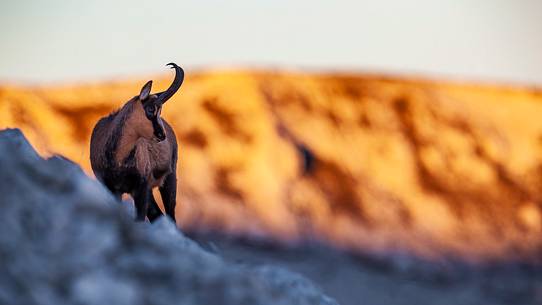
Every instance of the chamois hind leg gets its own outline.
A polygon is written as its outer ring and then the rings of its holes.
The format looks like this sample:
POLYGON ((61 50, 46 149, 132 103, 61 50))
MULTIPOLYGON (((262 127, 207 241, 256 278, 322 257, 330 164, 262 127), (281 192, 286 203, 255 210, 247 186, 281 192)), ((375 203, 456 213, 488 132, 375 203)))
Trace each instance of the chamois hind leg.
POLYGON ((116 200, 120 202, 122 202, 122 193, 117 192, 113 192, 113 195, 116 200))
POLYGON ((134 191, 132 195, 133 196, 136 209, 136 221, 144 221, 146 216, 149 203, 150 199, 151 192, 148 184, 146 179, 141 179, 137 187, 134 191))
POLYGON ((149 204, 147 212, 147 216, 150 222, 152 222, 158 218, 159 217, 163 215, 155 199, 151 189, 149 199, 149 204))
POLYGON ((159 188, 166 214, 171 217, 172 220, 176 223, 175 213, 176 201, 176 196, 177 184, 176 173, 172 171, 166 178, 162 186, 159 188))
POLYGON ((102 174, 95 173, 96 177, 101 184, 105 186, 112 194, 115 199, 120 202, 122 201, 122 193, 117 191, 109 181, 104 181, 103 177, 102 179, 102 174))
POLYGON ((113 184, 108 183, 104 183, 102 182, 106 187, 112 194, 116 201, 120 203, 122 203, 122 198, 123 192, 121 192, 115 189, 112 185, 113 184))

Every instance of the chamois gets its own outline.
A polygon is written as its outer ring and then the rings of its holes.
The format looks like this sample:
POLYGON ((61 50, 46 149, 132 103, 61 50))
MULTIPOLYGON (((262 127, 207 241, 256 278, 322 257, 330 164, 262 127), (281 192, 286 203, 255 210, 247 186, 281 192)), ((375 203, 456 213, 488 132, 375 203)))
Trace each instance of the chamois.
POLYGON ((152 188, 159 187, 166 214, 175 221, 176 191, 176 166, 178 155, 178 149, 175 133, 169 124, 160 117, 162 106, 167 100, 173 96, 180 87, 184 79, 184 70, 174 63, 167 64, 175 69, 175 78, 167 90, 156 94, 151 94, 152 80, 148 81, 142 88, 139 94, 125 103, 123 107, 98 121, 93 130, 90 143, 90 156, 91 166, 97 179, 105 185, 119 201, 124 193, 130 194, 134 199, 136 210, 136 220, 144 222, 146 215, 151 222, 163 214, 157 204, 152 193, 152 188))

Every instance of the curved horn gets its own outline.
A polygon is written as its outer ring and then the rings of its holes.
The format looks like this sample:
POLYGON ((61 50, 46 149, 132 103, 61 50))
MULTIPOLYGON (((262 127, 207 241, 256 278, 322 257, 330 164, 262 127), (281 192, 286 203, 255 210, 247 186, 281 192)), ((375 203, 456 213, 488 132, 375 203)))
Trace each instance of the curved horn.
POLYGON ((184 79, 184 70, 180 67, 174 63, 168 63, 167 66, 170 66, 175 69, 175 77, 172 83, 169 88, 165 91, 158 93, 158 102, 162 104, 164 103, 175 94, 182 84, 184 79))

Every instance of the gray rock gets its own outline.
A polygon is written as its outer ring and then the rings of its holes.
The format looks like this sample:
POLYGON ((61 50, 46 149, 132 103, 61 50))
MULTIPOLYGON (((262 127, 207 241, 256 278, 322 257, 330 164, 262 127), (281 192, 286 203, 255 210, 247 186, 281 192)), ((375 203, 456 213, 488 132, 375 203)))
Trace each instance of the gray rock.
POLYGON ((282 269, 267 266, 256 268, 227 263, 217 255, 207 252, 181 233, 166 217, 152 224, 134 222, 132 216, 97 182, 87 177, 76 164, 61 157, 55 157, 45 160, 40 158, 18 129, 0 130, 0 304, 26 305, 31 304, 131 304, 225 304, 246 305, 267 304, 337 304, 334 300, 325 296, 305 278, 282 269))

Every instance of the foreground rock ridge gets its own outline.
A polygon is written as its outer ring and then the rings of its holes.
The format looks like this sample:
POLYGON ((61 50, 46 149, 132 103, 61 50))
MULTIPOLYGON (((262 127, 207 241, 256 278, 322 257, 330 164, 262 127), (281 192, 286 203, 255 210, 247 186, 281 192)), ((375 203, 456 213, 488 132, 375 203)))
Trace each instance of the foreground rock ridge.
MULTIPOLYGON (((542 91, 538 89, 489 85, 463 84, 366 75, 314 74, 282 72, 220 71, 187 72, 182 89, 164 105, 162 114, 175 129, 180 146, 177 220, 184 230, 213 228, 223 231, 247 234, 263 234, 282 239, 317 238, 333 245, 365 251, 412 253, 418 256, 438 259, 449 255, 475 261, 508 260, 541 261, 542 254, 542 91)), ((0 86, 0 127, 20 127, 40 153, 50 152, 62 154, 79 164, 90 174, 88 147, 90 132, 98 118, 119 107, 138 92, 148 77, 139 80, 96 83, 85 85, 34 88, 0 86)), ((155 78, 155 91, 166 89, 171 77, 155 78)))
POLYGON ((88 178, 76 164, 62 157, 57 156, 44 160, 36 153, 18 129, 0 130, 0 228, 0 304, 24 305, 35 304, 53 305, 64 304, 165 304, 247 304, 337 304, 333 300, 325 296, 307 280, 286 270, 265 266, 255 268, 228 263, 216 255, 205 251, 184 235, 164 216, 154 224, 135 223, 132 218, 99 183, 88 178))

